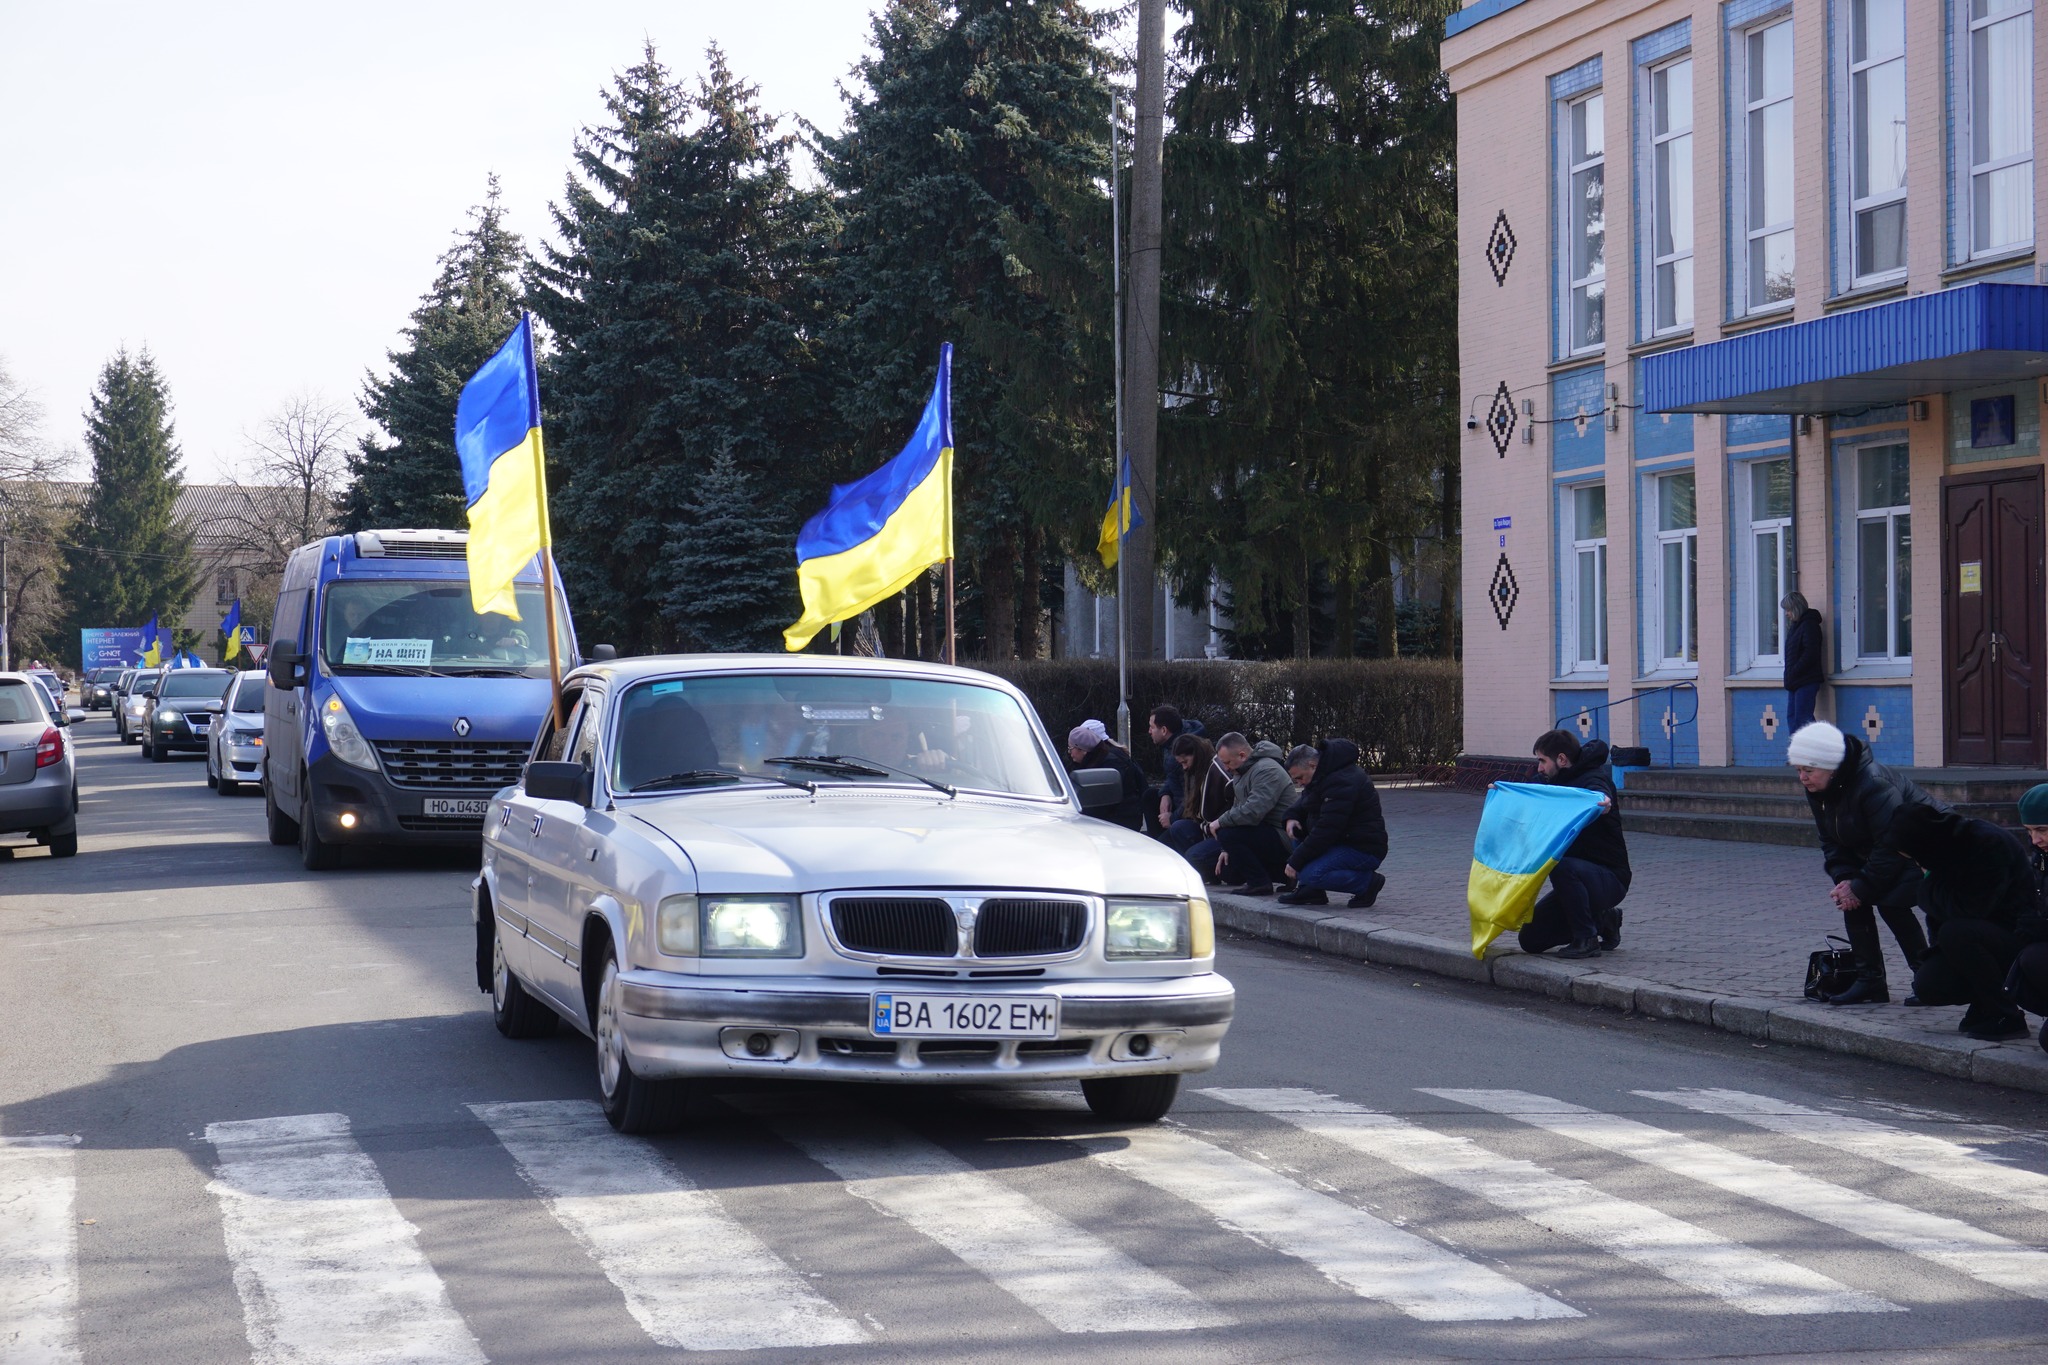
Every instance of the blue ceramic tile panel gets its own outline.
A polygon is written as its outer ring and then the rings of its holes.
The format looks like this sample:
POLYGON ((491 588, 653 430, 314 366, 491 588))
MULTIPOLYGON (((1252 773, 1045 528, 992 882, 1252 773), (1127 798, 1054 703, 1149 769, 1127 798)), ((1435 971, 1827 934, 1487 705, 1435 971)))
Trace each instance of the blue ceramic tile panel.
POLYGON ((1637 65, 1649 64, 1687 49, 1691 44, 1690 19, 1686 18, 1631 42, 1631 61, 1637 65))
POLYGON ((1602 380, 1603 367, 1596 364, 1556 374, 1551 380, 1550 409, 1553 469, 1563 471, 1600 467, 1605 463, 1605 395, 1602 380), (1575 420, 1583 412, 1583 420, 1575 420))
POLYGON ((1790 442, 1792 430, 1790 417, 1776 414, 1732 414, 1727 417, 1726 444, 1730 448, 1763 444, 1781 444, 1790 442))
POLYGON ((1603 709, 1609 698, 1606 690, 1576 689, 1559 689, 1552 692, 1552 716, 1564 719, 1561 727, 1578 736, 1582 744, 1593 739, 1610 740, 1608 725, 1610 711, 1603 709))
MULTIPOLYGON (((1694 415, 1687 413, 1650 413, 1638 405, 1633 411, 1634 458, 1641 462, 1693 453, 1694 449, 1694 415)), ((1641 387, 1638 379, 1634 390, 1640 395, 1641 387)), ((1639 373, 1640 361, 1634 367, 1639 373)))
POLYGON ((1743 688, 1730 691, 1730 717, 1733 760, 1737 766, 1776 766, 1786 764, 1789 733, 1785 723, 1788 702, 1786 694, 1779 689, 1743 688))
POLYGON ((1914 746, 1911 686, 1887 686, 1837 686, 1833 688, 1834 722, 1846 733, 1864 740, 1878 761, 1893 767, 1912 766, 1914 746))
POLYGON ((1636 694, 1639 742, 1649 750, 1653 767, 1680 766, 1698 766, 1700 761, 1696 700, 1690 692, 1651 691, 1636 694))
POLYGON ((1583 92, 1599 87, 1602 83, 1602 57, 1597 54, 1550 78, 1550 96, 1553 101, 1568 99, 1583 92))

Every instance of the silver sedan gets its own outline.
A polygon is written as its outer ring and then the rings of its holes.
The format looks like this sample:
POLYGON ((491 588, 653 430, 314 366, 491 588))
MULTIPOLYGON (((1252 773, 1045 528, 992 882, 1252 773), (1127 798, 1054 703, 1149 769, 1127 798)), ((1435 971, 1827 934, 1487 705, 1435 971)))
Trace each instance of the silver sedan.
POLYGON ((69 732, 70 714, 52 703, 43 685, 25 673, 0 673, 0 834, 28 834, 58 857, 71 857, 77 852, 76 814, 78 803, 75 763, 69 732))
POLYGON ((223 796, 233 795, 241 783, 259 783, 264 753, 266 675, 261 670, 240 672, 230 679, 222 697, 227 705, 222 717, 211 729, 207 753, 207 784, 223 796))

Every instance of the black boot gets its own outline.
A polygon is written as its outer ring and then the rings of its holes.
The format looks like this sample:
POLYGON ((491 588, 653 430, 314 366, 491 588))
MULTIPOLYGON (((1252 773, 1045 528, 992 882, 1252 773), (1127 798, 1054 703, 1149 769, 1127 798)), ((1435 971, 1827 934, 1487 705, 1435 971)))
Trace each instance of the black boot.
POLYGON ((1927 936, 1913 908, 1908 906, 1882 906, 1877 910, 1899 945, 1910 971, 1916 971, 1928 955, 1930 948, 1927 936))
POLYGON ((1597 912, 1596 917, 1599 927, 1599 941, 1603 952, 1612 952, 1618 948, 1623 920, 1623 910, 1619 905, 1603 912, 1597 912))
POLYGON ((1349 908, 1371 908, 1375 903, 1378 895, 1386 883, 1385 875, 1375 871, 1367 891, 1353 895, 1348 902, 1349 908))
POLYGON ((1860 914, 1852 913, 1845 915, 1845 929, 1855 960, 1857 976, 1848 988, 1826 998, 1830 1005, 1881 1004, 1890 1002, 1884 960, 1874 918, 1867 909, 1860 914))
POLYGON ((2004 1041, 2026 1037, 2028 1030, 2024 1017, 2018 1011, 2009 1009, 2001 1013, 1988 1014, 1977 1027, 1964 1029, 1965 1036, 1982 1041, 2004 1041))

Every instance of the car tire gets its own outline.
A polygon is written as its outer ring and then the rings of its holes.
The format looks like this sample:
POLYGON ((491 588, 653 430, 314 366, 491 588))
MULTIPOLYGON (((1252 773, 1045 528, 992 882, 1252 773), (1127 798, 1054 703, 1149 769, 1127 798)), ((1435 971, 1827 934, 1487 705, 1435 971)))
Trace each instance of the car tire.
POLYGON ((344 849, 321 838, 318 829, 314 811, 309 800, 302 809, 297 825, 298 843, 303 867, 310 872, 332 870, 343 866, 347 855, 344 849))
POLYGON ((492 948, 490 961, 493 1022, 498 1032, 507 1039, 522 1040, 549 1037, 556 1033, 560 1020, 554 1010, 528 993, 523 984, 510 970, 505 960, 494 916, 489 927, 492 948))
POLYGON ((166 761, 168 756, 160 744, 146 744, 145 753, 149 761, 159 763, 166 761))
POLYGON ((235 795, 239 786, 238 782, 219 775, 213 779, 212 785, 218 796, 229 797, 235 795))
POLYGON ((275 802, 274 793, 270 783, 266 780, 263 785, 265 799, 267 832, 269 843, 274 846, 285 847, 298 843, 299 832, 297 823, 283 814, 275 802))
POLYGON ((669 1131, 679 1126, 686 1116, 688 1091, 685 1082, 673 1080, 653 1081, 635 1075, 625 1054, 623 1035, 619 1032, 621 984, 615 949, 607 942, 597 996, 594 1027, 601 1106, 613 1129, 625 1134, 644 1135, 669 1131))
POLYGON ((1098 1118, 1121 1123, 1152 1123, 1164 1116, 1175 1102, 1180 1082, 1179 1074, 1091 1078, 1081 1082, 1084 1097, 1091 1110, 1098 1118))
POLYGON ((211 754, 209 750, 206 760, 205 783, 208 788, 218 790, 219 780, 213 770, 211 754))
POLYGON ((78 836, 75 830, 67 834, 49 836, 46 845, 52 858, 67 858, 75 856, 78 850, 78 836))

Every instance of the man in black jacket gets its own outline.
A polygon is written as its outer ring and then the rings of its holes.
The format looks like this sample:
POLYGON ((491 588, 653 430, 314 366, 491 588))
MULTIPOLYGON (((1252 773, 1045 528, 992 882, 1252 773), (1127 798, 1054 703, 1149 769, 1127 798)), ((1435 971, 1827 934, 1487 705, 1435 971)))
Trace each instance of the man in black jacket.
POLYGON ((1789 736, 1813 722, 1818 690, 1825 677, 1823 630, 1821 614, 1810 607, 1803 595, 1795 591, 1783 597, 1781 608, 1788 622, 1783 649, 1784 669, 1783 684, 1788 695, 1785 728, 1789 736))
POLYGON ((1286 829, 1297 840, 1284 874, 1295 879, 1296 890, 1281 894, 1280 901, 1290 904, 1327 904, 1327 891, 1349 892, 1351 908, 1371 907, 1386 879, 1378 870, 1388 851, 1387 833, 1376 788, 1359 762, 1358 746, 1348 739, 1332 738, 1316 744, 1314 774, 1302 795, 1286 813, 1286 829))
POLYGON ((1550 891, 1536 903, 1530 922, 1519 931, 1522 951, 1537 954, 1556 947, 1560 958, 1591 958, 1618 947, 1622 915, 1620 905, 1632 880, 1607 744, 1597 739, 1583 746, 1570 731, 1554 730, 1539 737, 1533 746, 1539 780, 1599 792, 1604 799, 1602 812, 1577 837, 1550 872, 1550 891))
POLYGON ((2038 912, 2038 893, 2024 844, 2014 833, 1985 821, 1928 806, 1909 806, 1901 813, 1894 831, 1899 849, 1920 865, 1926 875, 1921 901, 1926 909, 1933 943, 1914 973, 1914 1005, 1969 1005, 1959 1027, 1966 1036, 1989 1042, 2026 1036, 2025 1015, 2006 997, 2005 982, 2020 948, 2016 932, 2022 917, 2038 912))
MULTIPOLYGON (((2005 981, 2008 996, 2021 1010, 2048 1017, 2048 783, 2029 788, 2019 802, 2019 813, 2030 847, 2030 863, 2037 897, 2030 911, 2017 917, 2013 934, 2019 951, 2005 981)), ((2039 1037, 2043 1049, 2048 1051, 2048 1021, 2044 1021, 2039 1037)))
POLYGON ((1826 870, 1833 883, 1829 896, 1844 915, 1845 932, 1855 956, 1857 978, 1847 989, 1827 998, 1830 1004, 1889 1003, 1888 982, 1874 916, 1881 915, 1897 939, 1910 969, 1917 969, 1929 946, 1913 909, 1922 890, 1923 873, 1898 846, 1898 822, 1903 812, 1925 809, 1937 812, 1947 809, 1904 777, 1876 762, 1863 742, 1822 721, 1795 732, 1788 746, 1788 761, 1795 767, 1817 825, 1826 870))

